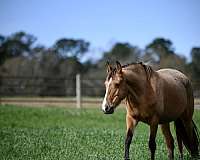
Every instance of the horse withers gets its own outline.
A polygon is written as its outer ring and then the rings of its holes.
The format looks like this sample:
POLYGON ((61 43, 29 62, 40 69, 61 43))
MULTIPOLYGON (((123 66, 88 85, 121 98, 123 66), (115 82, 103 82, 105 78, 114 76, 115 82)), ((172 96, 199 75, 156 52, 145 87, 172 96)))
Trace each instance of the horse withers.
POLYGON ((168 156, 170 160, 174 159, 174 141, 170 129, 170 122, 174 121, 179 151, 180 153, 180 158, 183 159, 183 144, 192 156, 198 158, 199 156, 199 138, 197 128, 193 120, 192 120, 194 109, 194 101, 192 88, 189 79, 182 73, 173 69, 163 69, 155 71, 149 66, 142 63, 134 63, 122 66, 117 60, 115 69, 108 62, 107 67, 107 76, 105 81, 106 91, 102 105, 102 109, 105 114, 112 114, 121 101, 125 98, 127 112, 126 117, 126 125, 127 127, 125 143, 125 159, 129 159, 129 149, 132 139, 134 130, 139 121, 141 121, 149 125, 150 127, 149 148, 151 152, 151 160, 155 159, 156 142, 155 142, 158 126, 160 124, 163 135, 164 135, 168 150, 168 156))

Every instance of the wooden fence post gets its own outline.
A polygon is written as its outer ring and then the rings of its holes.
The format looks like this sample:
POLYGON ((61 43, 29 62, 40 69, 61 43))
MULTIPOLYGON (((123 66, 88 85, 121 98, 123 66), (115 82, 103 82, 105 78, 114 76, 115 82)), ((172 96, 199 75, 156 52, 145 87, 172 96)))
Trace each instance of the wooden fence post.
POLYGON ((81 87, 80 74, 77 74, 76 77, 76 102, 77 104, 76 103, 77 108, 81 108, 81 87))

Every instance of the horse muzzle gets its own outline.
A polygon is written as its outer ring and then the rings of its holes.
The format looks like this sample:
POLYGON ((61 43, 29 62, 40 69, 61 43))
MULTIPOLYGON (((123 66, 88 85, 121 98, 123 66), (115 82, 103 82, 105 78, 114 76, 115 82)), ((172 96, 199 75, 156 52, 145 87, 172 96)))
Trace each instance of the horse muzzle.
POLYGON ((106 114, 113 114, 114 112, 114 107, 112 106, 106 105, 103 111, 105 115, 106 114))

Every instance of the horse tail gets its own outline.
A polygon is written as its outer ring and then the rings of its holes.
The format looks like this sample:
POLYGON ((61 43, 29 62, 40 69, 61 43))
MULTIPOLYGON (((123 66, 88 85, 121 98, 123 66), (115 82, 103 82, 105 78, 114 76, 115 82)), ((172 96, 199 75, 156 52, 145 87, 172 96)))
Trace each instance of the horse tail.
MULTIPOLYGON (((199 157, 199 145, 200 141, 199 132, 197 127, 193 120, 190 121, 192 121, 191 123, 191 127, 190 127, 192 131, 191 132, 190 152, 192 155, 192 156, 196 157, 197 154, 199 157)), ((187 93, 187 99, 188 103, 187 105, 189 108, 187 109, 190 109, 191 117, 193 116, 194 108, 194 99, 192 86, 190 80, 188 79, 185 84, 185 86, 187 93)), ((189 127, 187 126, 186 126, 184 127, 189 127)))
POLYGON ((192 119, 193 134, 192 137, 193 137, 193 141, 191 142, 193 142, 192 147, 194 155, 194 156, 198 156, 198 158, 200 158, 199 151, 200 140, 199 131, 196 125, 192 119))
POLYGON ((183 142, 183 143, 187 150, 191 153, 192 157, 196 159, 196 158, 200 158, 199 155, 199 145, 200 141, 199 132, 197 127, 193 120, 192 121, 192 136, 191 141, 188 134, 188 133, 184 124, 180 118, 178 118, 175 122, 175 126, 176 132, 181 138, 183 142))
POLYGON ((191 117, 193 116, 194 108, 194 98, 192 85, 190 80, 188 79, 187 79, 184 85, 186 90, 187 96, 187 106, 188 108, 186 109, 190 109, 191 117))

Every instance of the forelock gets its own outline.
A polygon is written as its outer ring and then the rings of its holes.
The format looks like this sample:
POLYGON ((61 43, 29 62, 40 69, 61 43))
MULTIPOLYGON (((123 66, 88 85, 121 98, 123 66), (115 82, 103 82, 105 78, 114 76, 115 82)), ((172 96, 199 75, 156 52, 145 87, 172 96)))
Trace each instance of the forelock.
POLYGON ((115 68, 110 72, 109 73, 108 72, 107 79, 105 80, 110 81, 108 80, 116 74, 116 68, 115 68))

